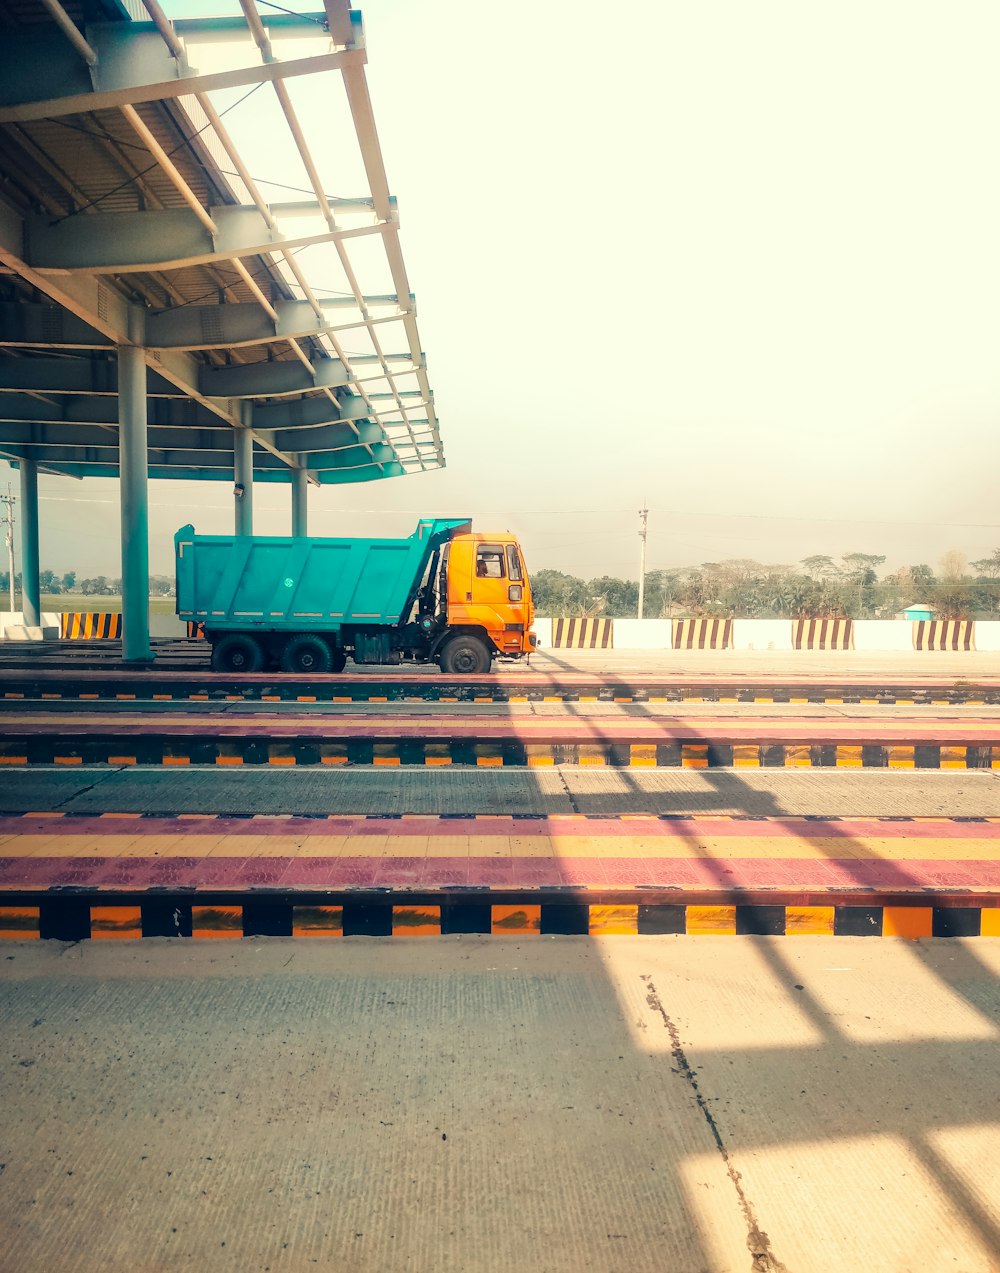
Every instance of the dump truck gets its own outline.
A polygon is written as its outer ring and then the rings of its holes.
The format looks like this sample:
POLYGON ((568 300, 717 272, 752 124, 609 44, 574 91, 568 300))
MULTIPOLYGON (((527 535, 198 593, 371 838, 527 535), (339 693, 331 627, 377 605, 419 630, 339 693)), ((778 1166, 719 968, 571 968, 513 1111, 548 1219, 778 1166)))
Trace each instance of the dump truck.
POLYGON ((190 625, 199 625, 212 647, 213 670, 243 674, 272 669, 303 675, 342 671, 350 657, 359 665, 435 661, 446 674, 487 673, 494 658, 520 659, 536 648, 531 589, 520 546, 514 535, 473 533, 469 519, 421 519, 409 538, 387 539, 197 535, 190 524, 175 533, 176 615, 190 625))

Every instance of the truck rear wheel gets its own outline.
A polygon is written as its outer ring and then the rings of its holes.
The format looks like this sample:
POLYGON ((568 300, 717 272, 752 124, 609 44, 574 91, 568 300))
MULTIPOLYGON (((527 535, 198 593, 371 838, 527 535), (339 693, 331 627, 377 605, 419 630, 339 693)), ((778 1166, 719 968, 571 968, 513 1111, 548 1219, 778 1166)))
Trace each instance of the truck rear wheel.
POLYGON ((479 674, 489 672, 493 656, 481 640, 471 635, 458 635, 451 638, 444 646, 440 655, 440 666, 442 671, 451 674, 479 674))
POLYGON ((212 670, 235 673, 253 673, 261 670, 264 658, 263 651, 256 639, 251 635, 237 633, 224 636, 213 645, 211 662, 212 670))
POLYGON ((308 675, 327 673, 332 670, 333 658, 329 645, 319 636, 305 634, 292 638, 285 647, 281 659, 281 667, 284 672, 308 675))

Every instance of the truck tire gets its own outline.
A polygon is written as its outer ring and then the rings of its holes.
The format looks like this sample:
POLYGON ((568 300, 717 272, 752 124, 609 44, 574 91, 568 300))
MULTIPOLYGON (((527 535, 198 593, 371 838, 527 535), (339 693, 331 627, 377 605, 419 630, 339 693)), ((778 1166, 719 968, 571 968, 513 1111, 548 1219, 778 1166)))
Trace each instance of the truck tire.
POLYGON ((283 672, 304 675, 328 673, 332 670, 333 658, 329 645, 321 636, 306 634, 294 637, 285 646, 281 659, 281 668, 283 672))
POLYGON ((347 654, 341 649, 338 648, 333 651, 331 672, 340 673, 344 671, 347 661, 347 654))
POLYGON ((261 646, 252 635, 236 633, 227 635, 213 645, 211 662, 212 670, 217 671, 235 673, 254 673, 260 671, 263 665, 264 655, 261 646))
POLYGON ((492 656, 490 652, 481 640, 474 636, 460 634, 449 639, 442 649, 440 656, 440 667, 443 672, 451 674, 480 674, 488 672, 491 666, 492 656))

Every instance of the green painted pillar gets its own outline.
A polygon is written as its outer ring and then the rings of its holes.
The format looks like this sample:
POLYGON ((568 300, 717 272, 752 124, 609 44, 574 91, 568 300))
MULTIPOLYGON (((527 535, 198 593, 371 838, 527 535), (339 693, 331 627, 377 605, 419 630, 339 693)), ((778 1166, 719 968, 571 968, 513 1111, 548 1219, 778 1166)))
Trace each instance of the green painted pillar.
POLYGON ((292 537, 306 537, 308 533, 308 478, 307 471, 303 468, 296 468, 291 470, 292 482, 292 537))
MULTIPOLYGON (((253 536, 253 439, 248 427, 233 429, 234 465, 234 531, 237 536, 253 536)), ((245 420, 248 416, 249 403, 245 403, 242 413, 245 420)))
POLYGON ((22 459, 19 464, 20 476, 20 525, 23 623, 27 628, 40 626, 39 541, 39 522, 37 464, 34 460, 22 459))
POLYGON ((148 506, 148 473, 146 368, 142 348, 131 345, 118 346, 119 452, 121 519, 123 634, 123 659, 127 662, 147 662, 152 660, 149 629, 148 506))

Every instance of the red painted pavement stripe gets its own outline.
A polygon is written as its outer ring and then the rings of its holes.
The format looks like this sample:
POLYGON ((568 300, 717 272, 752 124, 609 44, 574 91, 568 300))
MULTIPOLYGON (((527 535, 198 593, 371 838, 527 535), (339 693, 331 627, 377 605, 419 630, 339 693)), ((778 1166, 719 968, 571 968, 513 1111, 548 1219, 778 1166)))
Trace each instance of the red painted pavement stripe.
POLYGON ((354 887, 418 886, 427 888, 473 884, 519 887, 558 885, 687 888, 804 888, 908 890, 950 888, 1000 890, 1000 862, 979 860, 890 862, 883 859, 806 859, 618 858, 608 860, 570 857, 498 859, 454 857, 380 859, 352 857, 297 859, 260 857, 247 859, 199 858, 0 858, 0 890, 9 891, 71 885, 88 888, 127 889, 166 887, 209 889, 240 889, 257 886, 336 889, 354 887))
POLYGON ((645 838, 725 838, 729 837, 833 839, 858 837, 896 839, 1000 839, 1000 820, 972 822, 945 819, 883 820, 875 818, 843 818, 829 821, 799 818, 712 818, 660 819, 654 815, 604 819, 565 815, 552 818, 517 819, 495 816, 456 818, 408 816, 399 819, 338 816, 322 818, 259 816, 243 818, 221 816, 117 818, 112 814, 56 818, 0 817, 0 835, 48 834, 63 837, 129 835, 276 835, 432 836, 439 840, 454 836, 579 837, 618 839, 645 838))

